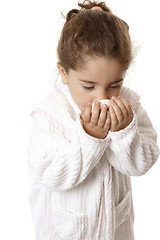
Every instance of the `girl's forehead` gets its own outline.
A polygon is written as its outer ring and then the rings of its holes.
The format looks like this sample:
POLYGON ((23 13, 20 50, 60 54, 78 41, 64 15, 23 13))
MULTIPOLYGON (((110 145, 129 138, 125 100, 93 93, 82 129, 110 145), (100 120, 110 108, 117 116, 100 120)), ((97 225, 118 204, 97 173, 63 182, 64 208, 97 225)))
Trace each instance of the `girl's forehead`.
POLYGON ((93 58, 83 64, 80 68, 75 71, 80 74, 88 74, 86 73, 93 75, 97 73, 113 73, 118 74, 116 73, 124 72, 125 70, 125 66, 122 64, 116 59, 111 59, 97 58, 93 58))
POLYGON ((102 83, 111 82, 115 82, 124 79, 126 71, 123 65, 121 64, 116 60, 115 59, 105 60, 102 58, 103 59, 99 59, 93 60, 85 64, 85 67, 74 71, 71 70, 69 76, 74 79, 76 79, 82 82, 102 83))

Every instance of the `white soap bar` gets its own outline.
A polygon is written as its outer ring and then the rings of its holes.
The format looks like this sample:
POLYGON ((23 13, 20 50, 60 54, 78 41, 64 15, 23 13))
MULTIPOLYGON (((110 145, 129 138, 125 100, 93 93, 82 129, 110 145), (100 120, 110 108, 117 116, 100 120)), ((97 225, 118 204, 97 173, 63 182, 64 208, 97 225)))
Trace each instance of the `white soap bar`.
MULTIPOLYGON (((102 100, 98 100, 99 103, 100 101, 100 103, 101 108, 103 104, 107 104, 105 105, 110 106, 110 100, 108 99, 104 99, 102 100)), ((95 102, 93 102, 92 105, 92 112, 94 107, 95 102)))

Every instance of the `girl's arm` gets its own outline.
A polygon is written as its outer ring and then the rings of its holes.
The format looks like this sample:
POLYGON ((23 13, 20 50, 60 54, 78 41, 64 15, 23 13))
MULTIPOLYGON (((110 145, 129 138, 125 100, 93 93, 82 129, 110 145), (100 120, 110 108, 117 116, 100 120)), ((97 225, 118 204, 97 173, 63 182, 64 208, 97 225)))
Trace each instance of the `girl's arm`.
POLYGON ((28 144, 28 148, 29 166, 31 169, 33 176, 38 183, 43 184, 47 188, 54 191, 64 191, 72 188, 79 184, 83 181, 96 165, 100 160, 107 146, 109 141, 107 138, 103 140, 99 140, 90 136, 86 134, 81 125, 80 118, 75 122, 71 130, 71 139, 67 138, 65 134, 65 128, 64 131, 60 130, 44 116, 37 112, 34 116, 33 124, 31 128, 30 135, 30 139, 28 144))
POLYGON ((117 170, 123 174, 127 175, 136 176, 145 174, 152 166, 158 158, 159 154, 159 149, 157 145, 157 135, 147 115, 146 111, 142 108, 140 104, 137 107, 136 113, 133 113, 133 119, 131 123, 127 127, 122 130, 115 132, 109 132, 109 137, 110 135, 111 140, 110 144, 105 153, 110 164, 117 170))

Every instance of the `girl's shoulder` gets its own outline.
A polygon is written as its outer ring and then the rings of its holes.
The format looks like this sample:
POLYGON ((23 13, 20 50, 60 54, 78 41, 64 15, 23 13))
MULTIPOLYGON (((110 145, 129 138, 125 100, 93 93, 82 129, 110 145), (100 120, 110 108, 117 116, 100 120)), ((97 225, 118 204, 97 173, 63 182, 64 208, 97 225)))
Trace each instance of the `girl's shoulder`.
POLYGON ((34 117, 38 112, 38 115, 42 115, 46 117, 46 119, 48 119, 58 123, 64 123, 64 121, 70 125, 75 120, 76 116, 76 114, 68 96, 67 89, 66 91, 58 86, 59 85, 53 85, 51 88, 45 95, 37 104, 37 105, 32 111, 30 114, 31 117, 34 117))

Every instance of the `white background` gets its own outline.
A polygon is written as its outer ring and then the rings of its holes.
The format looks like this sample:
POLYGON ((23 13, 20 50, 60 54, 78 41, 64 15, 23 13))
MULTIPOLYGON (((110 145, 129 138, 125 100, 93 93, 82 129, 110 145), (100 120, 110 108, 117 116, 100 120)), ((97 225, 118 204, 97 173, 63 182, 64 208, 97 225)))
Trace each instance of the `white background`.
MULTIPOLYGON (((61 16, 61 11, 65 14, 71 9, 77 7, 77 0, 62 1, 40 0, 17 1, 6 0, 0 2, 0 110, 1 114, 0 137, 0 239, 7 240, 11 239, 22 240, 34 240, 34 233, 28 205, 28 180, 27 169, 26 146, 28 138, 28 132, 31 122, 29 114, 35 105, 51 86, 56 77, 57 72, 56 67, 56 49, 59 36, 64 20, 61 16)), ((160 86, 159 62, 160 52, 160 45, 159 24, 160 20, 158 0, 147 1, 143 0, 136 0, 132 1, 124 0, 108 0, 108 5, 115 13, 129 24, 132 37, 136 46, 140 45, 140 49, 133 65, 127 74, 126 85, 137 91, 141 98, 141 102, 146 109, 158 133, 160 133, 160 126, 159 122, 160 86)), ((160 165, 159 160, 146 175, 132 178, 133 190, 133 196, 135 211, 135 230, 136 240, 160 240, 160 235, 159 217, 160 215, 160 189, 159 185, 160 181, 160 165)))

